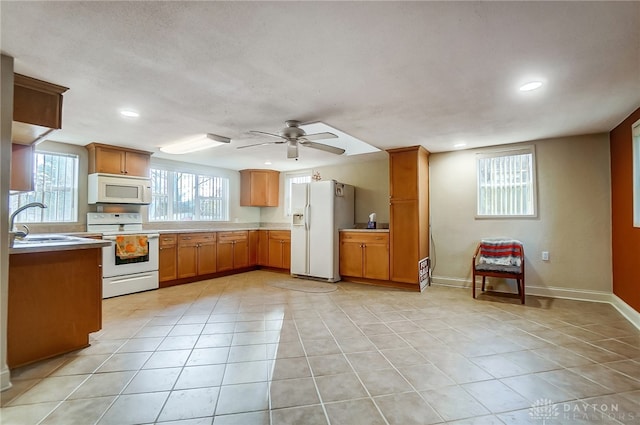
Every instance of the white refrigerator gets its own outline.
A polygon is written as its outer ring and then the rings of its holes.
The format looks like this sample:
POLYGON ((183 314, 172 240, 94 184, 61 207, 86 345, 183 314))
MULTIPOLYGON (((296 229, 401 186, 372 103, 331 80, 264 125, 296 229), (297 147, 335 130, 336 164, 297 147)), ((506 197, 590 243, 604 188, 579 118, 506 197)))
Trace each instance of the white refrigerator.
POLYGON ((339 229, 350 228, 354 226, 354 187, 331 180, 308 183, 292 184, 291 270, 291 274, 295 276, 315 278, 331 282, 340 281, 339 268, 339 229))

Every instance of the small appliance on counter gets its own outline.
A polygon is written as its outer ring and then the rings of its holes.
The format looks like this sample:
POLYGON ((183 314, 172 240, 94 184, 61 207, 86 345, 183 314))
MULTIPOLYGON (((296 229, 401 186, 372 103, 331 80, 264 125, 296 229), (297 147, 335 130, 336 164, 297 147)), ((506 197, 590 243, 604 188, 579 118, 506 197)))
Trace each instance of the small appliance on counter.
POLYGON ((369 220, 367 224, 367 229, 376 229, 377 227, 377 218, 376 213, 371 213, 369 216, 369 220))

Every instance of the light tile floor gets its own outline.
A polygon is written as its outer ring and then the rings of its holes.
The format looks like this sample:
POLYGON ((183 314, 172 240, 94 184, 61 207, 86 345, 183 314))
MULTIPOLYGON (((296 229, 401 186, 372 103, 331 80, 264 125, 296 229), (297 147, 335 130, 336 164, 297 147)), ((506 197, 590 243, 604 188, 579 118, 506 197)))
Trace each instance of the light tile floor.
POLYGON ((185 425, 264 424, 401 425, 441 423, 462 424, 597 424, 640 424, 640 333, 608 304, 528 297, 523 307, 516 298, 483 295, 474 301, 467 290, 433 286, 421 294, 340 282, 337 291, 329 293, 308 293, 271 287, 269 283, 292 279, 285 274, 259 271, 105 300, 103 330, 91 336, 91 347, 12 371, 14 387, 2 394, 1 424, 6 425, 52 424, 73 425, 181 424, 185 425))

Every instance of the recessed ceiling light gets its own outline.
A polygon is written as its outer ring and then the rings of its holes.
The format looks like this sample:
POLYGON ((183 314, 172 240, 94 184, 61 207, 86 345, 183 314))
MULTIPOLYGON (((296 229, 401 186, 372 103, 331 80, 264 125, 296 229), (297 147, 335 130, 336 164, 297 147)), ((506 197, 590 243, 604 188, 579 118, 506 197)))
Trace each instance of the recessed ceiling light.
POLYGON ((135 111, 131 110, 122 110, 121 109, 120 114, 126 117, 136 118, 139 117, 139 113, 135 111))
POLYGON ((466 143, 457 143, 452 146, 455 148, 461 148, 466 146, 466 143))
POLYGON ((540 81, 531 81, 520 86, 519 90, 522 91, 530 91, 535 90, 541 87, 544 84, 540 81))
POLYGON ((165 153, 174 154, 184 154, 207 149, 229 143, 231 139, 221 136, 219 136, 209 133, 203 135, 199 135, 195 137, 191 137, 172 144, 167 146, 160 147, 160 150, 165 153))
POLYGON ((272 162, 268 160, 264 162, 264 165, 271 165, 272 163, 272 162))

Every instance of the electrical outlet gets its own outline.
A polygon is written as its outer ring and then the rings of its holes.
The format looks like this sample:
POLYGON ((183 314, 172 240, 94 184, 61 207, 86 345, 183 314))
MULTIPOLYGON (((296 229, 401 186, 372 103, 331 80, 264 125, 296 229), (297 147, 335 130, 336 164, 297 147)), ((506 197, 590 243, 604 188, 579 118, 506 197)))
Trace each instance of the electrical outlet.
POLYGON ((549 261, 549 252, 547 251, 542 251, 542 255, 541 256, 543 261, 549 261))

